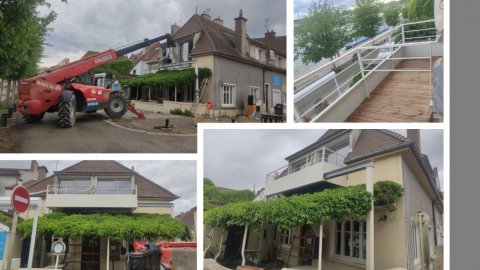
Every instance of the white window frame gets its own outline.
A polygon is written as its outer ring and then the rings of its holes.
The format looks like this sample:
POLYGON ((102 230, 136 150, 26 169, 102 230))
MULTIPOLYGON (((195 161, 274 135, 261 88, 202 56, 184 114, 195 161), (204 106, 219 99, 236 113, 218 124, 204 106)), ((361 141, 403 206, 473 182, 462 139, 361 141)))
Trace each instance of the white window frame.
POLYGON ((282 230, 281 233, 281 241, 282 245, 290 246, 291 245, 292 237, 292 229, 287 229, 289 230, 282 230))
POLYGON ((234 84, 224 83, 222 87, 222 93, 221 99, 222 103, 222 107, 227 108, 234 108, 236 103, 236 85, 234 84), (227 87, 231 89, 229 96, 226 97, 225 92, 227 87), (225 99, 227 98, 228 100, 225 99))
POLYGON ((356 222, 351 220, 346 220, 341 223, 341 228, 339 232, 338 227, 339 222, 336 222, 335 227, 335 237, 334 252, 335 256, 339 257, 345 260, 349 260, 355 262, 366 263, 366 253, 367 251, 365 247, 365 253, 363 247, 366 246, 367 237, 366 228, 366 222, 356 222), (359 248, 358 257, 354 257, 354 245, 353 241, 354 237, 353 236, 356 232, 359 236, 359 248), (350 233, 350 238, 349 245, 350 247, 349 254, 345 254, 346 252, 345 245, 345 241, 346 233, 350 233), (338 233, 340 233, 341 237, 340 241, 341 245, 339 254, 337 250, 338 237, 338 233), (354 223, 359 223, 359 231, 354 231, 354 223), (346 228, 346 223, 350 223, 350 229, 348 232, 344 229, 346 228))
POLYGON ((260 94, 260 88, 256 86, 250 86, 249 88, 250 90, 250 94, 254 96, 255 102, 258 103, 258 101, 261 101, 260 94))

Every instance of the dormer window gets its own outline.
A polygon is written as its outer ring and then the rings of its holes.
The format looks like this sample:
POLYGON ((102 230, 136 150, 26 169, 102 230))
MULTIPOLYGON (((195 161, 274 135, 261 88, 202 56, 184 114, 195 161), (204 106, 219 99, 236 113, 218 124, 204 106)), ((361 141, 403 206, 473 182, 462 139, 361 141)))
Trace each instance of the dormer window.
POLYGON ((99 179, 97 180, 97 184, 96 193, 99 194, 131 194, 132 192, 132 184, 131 179, 99 179))
POLYGON ((181 60, 184 61, 188 61, 192 60, 192 59, 191 55, 190 55, 193 48, 193 39, 191 39, 181 44, 181 50, 180 52, 181 56, 181 60))

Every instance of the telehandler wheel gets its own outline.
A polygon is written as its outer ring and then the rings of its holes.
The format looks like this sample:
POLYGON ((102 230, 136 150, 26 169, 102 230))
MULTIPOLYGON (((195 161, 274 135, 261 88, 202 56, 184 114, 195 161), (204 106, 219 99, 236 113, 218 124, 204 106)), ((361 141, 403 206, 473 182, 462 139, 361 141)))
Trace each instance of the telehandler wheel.
POLYGON ((46 113, 44 113, 37 115, 25 114, 24 113, 23 118, 26 123, 33 123, 40 122, 43 118, 45 114, 46 113))
POLYGON ((110 99, 106 108, 105 109, 106 114, 111 118, 113 118, 113 119, 122 117, 127 111, 128 110, 128 106, 127 101, 123 94, 119 92, 115 92, 111 94, 110 99))
POLYGON ((72 94, 69 101, 64 101, 59 104, 58 115, 59 120, 58 122, 60 127, 65 128, 69 128, 73 127, 75 123, 76 113, 76 101, 75 96, 76 95, 72 94))

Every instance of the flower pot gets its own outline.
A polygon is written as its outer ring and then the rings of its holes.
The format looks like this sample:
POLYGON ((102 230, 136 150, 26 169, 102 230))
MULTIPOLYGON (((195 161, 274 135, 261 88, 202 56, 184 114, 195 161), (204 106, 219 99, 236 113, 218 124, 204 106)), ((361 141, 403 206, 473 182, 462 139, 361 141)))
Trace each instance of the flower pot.
POLYGON ((7 113, 4 113, 0 114, 0 127, 6 127, 7 125, 7 119, 8 115, 7 113))

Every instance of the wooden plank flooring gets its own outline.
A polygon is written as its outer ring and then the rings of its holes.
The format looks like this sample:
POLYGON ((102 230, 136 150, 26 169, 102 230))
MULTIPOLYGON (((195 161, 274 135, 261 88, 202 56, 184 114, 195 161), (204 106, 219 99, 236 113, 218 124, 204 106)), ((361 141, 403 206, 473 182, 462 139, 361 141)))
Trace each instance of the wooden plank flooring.
MULTIPOLYGON (((430 82, 430 72, 408 72, 402 71, 400 72, 391 72, 377 87, 371 94, 348 118, 346 122, 429 122, 432 111, 430 104, 432 93, 430 82)), ((414 59, 412 60, 404 60, 398 65, 396 69, 428 69, 430 61, 425 59, 414 59)))

